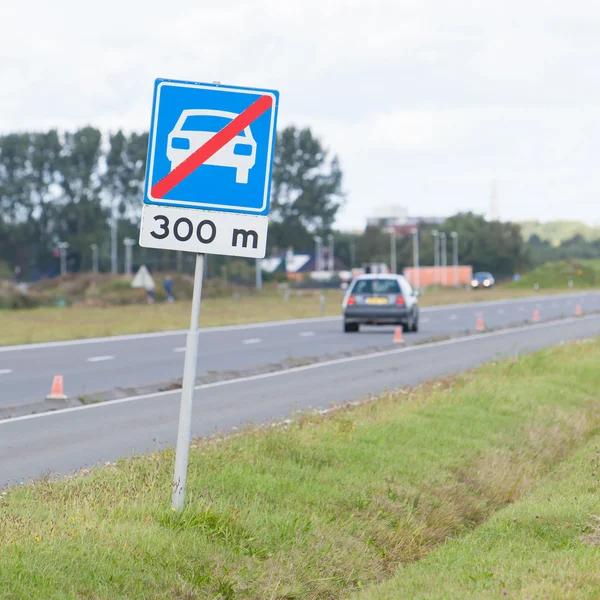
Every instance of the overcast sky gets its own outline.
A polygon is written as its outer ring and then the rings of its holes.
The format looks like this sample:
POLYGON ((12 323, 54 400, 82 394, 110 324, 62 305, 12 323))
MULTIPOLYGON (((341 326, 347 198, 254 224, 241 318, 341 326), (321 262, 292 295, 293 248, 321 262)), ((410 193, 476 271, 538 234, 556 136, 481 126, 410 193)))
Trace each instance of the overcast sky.
POLYGON ((146 130, 149 125, 153 80, 160 77, 274 88, 281 93, 279 125, 309 126, 341 160, 347 201, 337 223, 341 228, 360 228, 375 205, 391 203, 407 206, 410 215, 443 216, 466 210, 488 213, 492 179, 497 181, 500 216, 505 220, 570 218, 600 224, 599 121, 600 2, 596 0, 359 0, 220 0, 139 1, 23 0, 0 5, 0 72, 1 78, 0 133, 53 127, 70 128, 91 124, 106 129, 146 130))

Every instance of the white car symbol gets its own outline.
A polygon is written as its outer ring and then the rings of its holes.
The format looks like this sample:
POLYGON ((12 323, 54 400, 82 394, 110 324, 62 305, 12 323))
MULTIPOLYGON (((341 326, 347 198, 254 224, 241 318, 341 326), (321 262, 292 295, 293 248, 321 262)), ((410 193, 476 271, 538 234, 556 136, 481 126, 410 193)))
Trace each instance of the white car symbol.
MULTIPOLYGON (((190 109, 182 112, 174 128, 168 135, 167 150, 167 157, 171 164, 171 171, 180 164, 238 115, 232 112, 204 109, 190 109)), ((253 137, 249 125, 202 164, 207 165, 236 168, 236 183, 244 184, 248 183, 249 170, 254 166, 256 158, 256 142, 253 137)))

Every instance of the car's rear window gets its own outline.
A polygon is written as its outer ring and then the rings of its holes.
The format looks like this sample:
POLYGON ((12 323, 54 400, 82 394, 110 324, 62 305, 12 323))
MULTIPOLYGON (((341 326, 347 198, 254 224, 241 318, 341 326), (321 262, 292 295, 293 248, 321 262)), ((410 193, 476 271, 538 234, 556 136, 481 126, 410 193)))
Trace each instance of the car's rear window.
POLYGON ((353 294, 363 295, 374 294, 398 294, 401 292, 400 287, 397 281, 392 279, 368 279, 364 280, 358 280, 355 285, 352 291, 353 294))

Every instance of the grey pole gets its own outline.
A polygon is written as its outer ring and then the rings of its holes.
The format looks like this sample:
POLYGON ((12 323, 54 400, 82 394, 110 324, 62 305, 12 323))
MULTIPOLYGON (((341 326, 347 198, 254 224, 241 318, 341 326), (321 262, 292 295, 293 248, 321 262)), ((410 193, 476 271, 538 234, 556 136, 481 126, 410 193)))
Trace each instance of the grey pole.
POLYGON ((355 240, 351 238, 350 245, 350 255, 351 263, 350 268, 353 268, 355 265, 355 253, 356 255, 355 240))
POLYGON ((69 247, 69 242, 59 242, 58 244, 60 255, 60 267, 61 275, 65 275, 67 271, 66 260, 66 251, 69 247))
POLYGON ((113 216, 111 226, 111 273, 114 275, 118 274, 118 221, 115 209, 113 211, 113 216))
POLYGON ((196 260, 191 313, 190 328, 187 335, 179 419, 174 476, 172 490, 172 509, 182 510, 184 503, 191 433, 191 424, 194 388, 195 386, 199 333, 198 329, 200 313, 204 264, 204 255, 198 253, 196 260))
POLYGON ((262 269, 261 265, 262 263, 261 259, 256 258, 255 269, 255 273, 256 289, 262 289, 262 269))
POLYGON ((333 234, 328 234, 329 248, 329 258, 328 256, 329 267, 328 269, 332 274, 334 270, 334 238, 333 234))
POLYGON ((91 244, 92 254, 92 269, 93 273, 98 273, 99 268, 98 265, 98 245, 94 243, 95 244, 91 244))
POLYGON ((131 238, 124 238, 123 242, 125 246, 125 272, 128 276, 132 274, 132 247, 136 242, 131 238))
POLYGON ((419 231, 417 227, 413 231, 413 263, 415 276, 414 279, 414 287, 418 290, 420 285, 419 260, 419 231))
POLYGON ((391 246, 391 272, 396 275, 397 272, 397 265, 396 242, 396 233, 395 229, 391 226, 390 231, 391 240, 390 238, 391 246))
POLYGON ((320 271, 322 270, 321 265, 321 244, 322 240, 320 236, 314 236, 315 246, 316 244, 315 253, 315 269, 316 271, 320 271))
POLYGON ((459 283, 458 262, 458 234, 455 230, 450 234, 453 240, 453 252, 454 274, 454 287, 458 287, 459 283))
POLYGON ((441 232, 440 235, 441 250, 442 256, 443 280, 443 284, 447 286, 447 237, 445 232, 441 232))
POLYGON ((438 247, 439 231, 437 230, 432 230, 432 234, 434 241, 434 283, 439 283, 439 245, 438 247))

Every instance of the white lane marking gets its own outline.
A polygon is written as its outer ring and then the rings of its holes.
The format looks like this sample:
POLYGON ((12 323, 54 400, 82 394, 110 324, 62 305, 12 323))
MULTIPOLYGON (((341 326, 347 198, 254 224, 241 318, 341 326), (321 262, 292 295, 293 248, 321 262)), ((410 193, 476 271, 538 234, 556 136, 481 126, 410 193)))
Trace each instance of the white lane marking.
POLYGON ((498 314, 504 314, 505 312, 505 310, 503 309, 498 309, 498 314))
MULTIPOLYGON (((188 334, 189 329, 102 337, 73 340, 16 345, 0 346, 0 353, 5 352, 42 349, 69 346, 100 343, 109 343, 125 341, 131 341, 188 334)), ((203 328, 198 331, 202 334, 223 331, 238 331, 266 327, 275 327, 324 322, 341 321, 341 313, 340 316, 307 318, 252 323, 240 325, 228 325, 203 328)), ((470 309, 474 306, 488 306, 501 304, 510 305, 519 302, 536 302, 556 298, 563 299, 568 296, 573 296, 575 293, 565 294, 542 296, 531 298, 520 298, 504 300, 496 300, 472 303, 450 304, 442 306, 428 307, 421 308, 421 312, 440 312, 459 309, 470 309)), ((598 295, 597 291, 592 291, 577 295, 580 297, 598 295)))
MULTIPOLYGON (((261 380, 274 378, 327 367, 383 357, 409 352, 418 352, 432 348, 457 345, 484 339, 494 338, 535 329, 553 328, 559 325, 568 325, 576 322, 600 319, 600 315, 573 317, 532 325, 527 325, 495 331, 463 336, 448 340, 405 347, 362 355, 341 358, 288 369, 200 385, 194 386, 196 391, 261 380)), ((39 418, 51 417, 61 414, 109 407, 115 405, 150 399, 170 396, 181 393, 180 389, 152 393, 92 404, 27 415, 6 419, 0 419, 0 426, 15 422, 39 418)))
POLYGON ((256 344, 261 342, 263 340, 260 338, 250 338, 249 339, 245 339, 242 343, 247 345, 252 344, 256 344))
POLYGON ((12 371, 12 369, 0 369, 0 375, 10 374, 12 371))
POLYGON ((104 361, 113 360, 115 357, 111 355, 105 355, 103 356, 99 356, 87 358, 88 363, 89 362, 100 362, 104 361))
POLYGON ((307 332, 302 332, 298 335, 301 337, 311 337, 315 335, 315 333, 311 331, 305 331, 307 332))
POLYGON ((178 347, 173 349, 174 352, 179 352, 177 353, 184 352, 185 352, 186 348, 185 346, 183 347, 178 347))
POLYGON ((449 317, 449 320, 453 321, 458 319, 459 317, 458 315, 454 314, 449 317))

